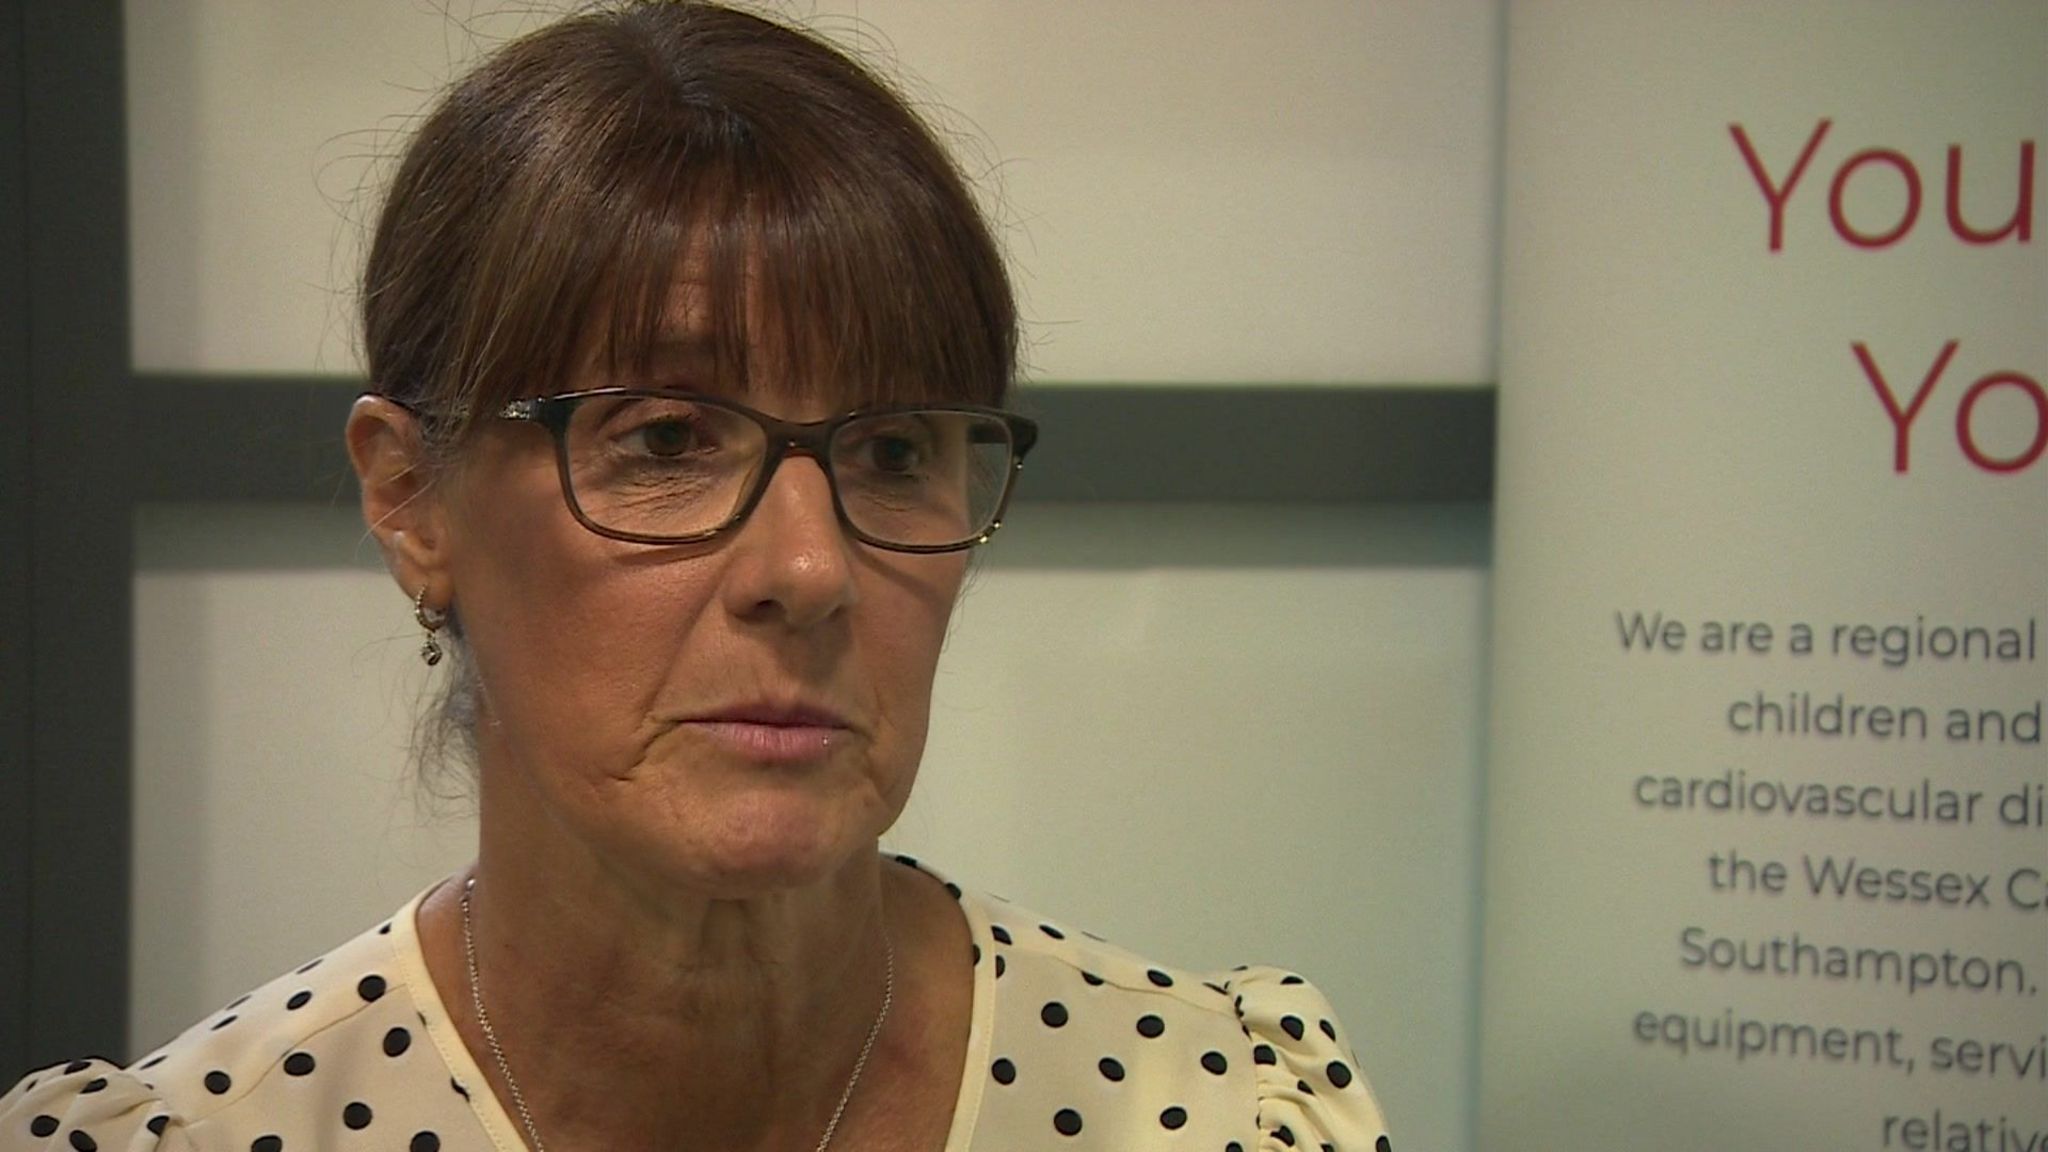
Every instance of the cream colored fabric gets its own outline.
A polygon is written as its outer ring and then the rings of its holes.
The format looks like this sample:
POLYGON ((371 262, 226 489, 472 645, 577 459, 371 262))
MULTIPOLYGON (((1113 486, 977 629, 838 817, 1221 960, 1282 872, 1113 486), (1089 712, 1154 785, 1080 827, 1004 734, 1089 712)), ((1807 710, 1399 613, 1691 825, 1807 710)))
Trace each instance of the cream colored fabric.
MULTIPOLYGON (((1207 1152, 1332 1148, 1355 1152, 1388 1152, 1381 1115, 1324 997, 1298 976, 1264 967, 1206 977, 1159 966, 999 899, 965 893, 948 883, 960 900, 974 939, 975 990, 969 1049, 947 1146, 950 1151, 1197 1149, 1207 1152)), ((440 993, 427 977, 413 923, 418 896, 388 922, 230 1004, 128 1069, 85 1060, 30 1075, 0 1100, 0 1152, 191 1150, 270 1152, 361 1147, 429 1152, 514 1152, 526 1146, 452 1027, 440 993)))

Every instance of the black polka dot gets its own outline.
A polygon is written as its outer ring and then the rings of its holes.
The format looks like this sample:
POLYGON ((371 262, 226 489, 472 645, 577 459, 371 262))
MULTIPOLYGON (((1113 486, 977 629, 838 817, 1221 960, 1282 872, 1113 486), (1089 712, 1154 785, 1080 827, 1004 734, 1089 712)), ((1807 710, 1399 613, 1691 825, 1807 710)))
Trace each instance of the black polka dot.
POLYGON ((319 966, 324 958, 315 958, 299 968, 295 971, 294 975, 303 975, 319 966))
POLYGON ((66 1075, 75 1074, 90 1067, 92 1062, 89 1060, 77 1060, 66 1065, 63 1071, 66 1075))
POLYGON ((41 1114, 33 1118, 30 1123, 29 1128, 32 1135, 41 1138, 46 1138, 54 1134, 60 1128, 60 1122, 56 1117, 46 1114, 41 1114))
POLYGON ((1162 1126, 1169 1130, 1177 1130, 1186 1124, 1188 1116, 1186 1110, 1179 1106, 1171 1106, 1161 1112, 1159 1119, 1162 1126))
POLYGON ((1047 936, 1056 940, 1065 940, 1065 935, 1055 925, 1041 923, 1039 926, 1040 931, 1047 936))
POLYGON ((1338 1037, 1334 1026, 1331 1021, 1325 1018, 1320 1020, 1318 1026, 1320 1031, 1331 1041, 1336 1041, 1338 1037))
POLYGON ((412 1040, 410 1032, 402 1027, 393 1027, 384 1034, 382 1048, 387 1057, 397 1057, 403 1054, 410 1048, 412 1040))
POLYGON ((1047 1027, 1058 1028, 1065 1026, 1069 1019, 1069 1014, 1065 1006, 1057 1001, 1052 1001, 1045 1004, 1041 1011, 1041 1020, 1047 1027))
POLYGON ((1203 987, 1219 995, 1225 996, 1229 995, 1228 991, 1222 986, 1213 982, 1205 981, 1203 987))
POLYGON ((1353 1081, 1353 1073, 1343 1062, 1331 1061, 1326 1068, 1326 1076, 1330 1083, 1340 1089, 1348 1087, 1353 1081))
POLYGON ((378 928, 377 935, 388 935, 391 929, 391 923, 387 921, 378 928))
POLYGON ((458 1095, 466 1100, 470 1098, 468 1090, 457 1080, 451 1078, 450 1083, 451 1089, 458 1095))
POLYGON ((209 1093, 216 1095, 225 1095, 232 1087, 232 1078, 224 1071, 216 1069, 207 1073, 204 1078, 203 1083, 209 1093))
POLYGON ((972 944, 971 949, 972 961, 973 965, 978 966, 982 959, 982 950, 978 944, 972 944))
POLYGON ((103 1077, 95 1077, 80 1088, 80 1094, 90 1094, 99 1092, 105 1089, 108 1085, 107 1079, 103 1077))
POLYGON ((945 888, 954 899, 959 900, 963 898, 963 892, 961 888, 958 884, 949 881, 944 884, 945 888))
POLYGON ((316 1060, 310 1053, 302 1051, 290 1053, 284 1060, 282 1065, 285 1072, 289 1075, 295 1077, 301 1077, 310 1074, 316 1068, 316 1060))
POLYGON ((430 1130, 424 1130, 413 1135, 408 1147, 408 1152, 438 1152, 441 1147, 441 1141, 437 1134, 430 1130))
POLYGON ((1281 1017, 1280 1023, 1281 1027, 1292 1039, 1299 1041, 1303 1039, 1305 1034, 1305 1027, 1303 1021, 1298 1017, 1291 1015, 1281 1017))
POLYGON ((1105 980, 1100 976, 1091 972, 1083 971, 1081 974, 1084 982, 1090 986, 1102 986, 1105 980))
POLYGON ((1211 1074, 1220 1075, 1224 1074, 1228 1068, 1228 1062, 1223 1054, 1213 1050, 1205 1053, 1200 1059, 1201 1066, 1211 1074))
POLYGON ((166 1058, 166 1054, 161 1053, 151 1057, 138 1065, 138 1070, 147 1070, 155 1067, 162 1063, 166 1058))
POLYGON ((1305 984, 1303 978, 1297 975, 1290 974, 1283 977, 1280 983, 1284 986, 1291 986, 1305 984))
POLYGON ((1296 1145, 1296 1139, 1290 1128, 1282 1124, 1274 1133, 1275 1137, 1287 1146, 1292 1147, 1296 1145))
POLYGON ((280 1136, 272 1134, 259 1137, 250 1144, 250 1152, 282 1152, 283 1142, 280 1136))
POLYGON ((1162 988, 1172 987, 1174 982, 1170 974, 1155 968, 1146 970, 1147 979, 1154 985, 1162 988))
POLYGON ((999 1084, 1009 1085, 1015 1082, 1016 1070, 1013 1062, 1006 1058, 999 1058, 991 1065, 991 1075, 999 1084))
POLYGON ((373 1002, 379 999, 384 995, 387 988, 386 981, 380 975, 372 974, 364 977, 357 983, 357 990, 360 998, 366 1002, 373 1002))
POLYGON ((1012 936, 1003 925, 992 925, 991 930, 991 935, 997 942, 1008 945, 1013 943, 1012 936))
POLYGON ((68 1142, 76 1152, 97 1152, 99 1146, 96 1140, 90 1135, 82 1130, 75 1129, 69 1133, 68 1142))
POLYGON ((311 991, 302 989, 291 996, 286 1002, 286 1009, 294 1011, 300 1009, 310 1002, 313 995, 311 991))
POLYGON ((224 1012, 232 1012, 248 1002, 252 997, 254 993, 245 993, 234 1001, 225 1006, 222 1010, 224 1012))
POLYGON ((1239 1142, 1231 1141, 1225 1147, 1225 1152, 1244 1152, 1243 1146, 1239 1142))
POLYGON ((995 974, 998 979, 1005 974, 1006 968, 1006 962, 1003 954, 998 954, 995 959, 995 974))
POLYGON ((920 866, 919 861, 916 857, 906 854, 896 854, 895 859, 900 863, 913 868, 917 868, 920 866))
POLYGON ((1104 1057, 1098 1063, 1098 1070, 1103 1077, 1112 1082, 1120 1082, 1125 1078, 1126 1072, 1124 1067, 1117 1059, 1110 1057, 1104 1057))
POLYGON ((228 1015, 212 1024, 209 1030, 218 1031, 236 1022, 237 1017, 233 1015, 228 1015))
POLYGON ((170 1118, 168 1115, 157 1115, 149 1120, 145 1126, 155 1135, 161 1136, 168 1126, 170 1118))
POLYGON ((1392 1152, 1392 1146, 1389 1137, 1385 1135, 1382 1135, 1377 1138, 1375 1145, 1376 1152, 1392 1152))
POLYGON ((1058 1110, 1053 1119, 1055 1129, 1061 1134, 1067 1136, 1077 1135, 1082 1129, 1083 1121, 1079 1112, 1070 1108, 1058 1110))
POLYGON ((1147 1038, 1157 1038, 1162 1035, 1165 1029, 1163 1020, 1158 1015, 1146 1014, 1138 1019, 1136 1023, 1136 1029, 1139 1034, 1147 1038))
POLYGON ((1298 1079, 1297 1082, 1297 1091, 1304 1095, 1314 1095, 1313 1087, 1307 1081, 1298 1079))
POLYGON ((1264 1044, 1257 1044, 1253 1050, 1254 1063, 1263 1066, 1272 1066, 1278 1063, 1275 1051, 1269 1046, 1264 1044))
POLYGON ((350 1130, 360 1130, 369 1126, 373 1118, 372 1108, 359 1100, 348 1104, 343 1110, 343 1122, 350 1130))

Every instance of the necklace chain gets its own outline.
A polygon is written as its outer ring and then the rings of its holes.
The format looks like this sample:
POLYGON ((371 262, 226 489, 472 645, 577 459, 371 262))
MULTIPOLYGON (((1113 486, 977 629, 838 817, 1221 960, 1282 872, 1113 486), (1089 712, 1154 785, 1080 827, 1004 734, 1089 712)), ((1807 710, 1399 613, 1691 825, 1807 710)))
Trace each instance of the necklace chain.
MULTIPOLYGON (((519 1084, 514 1076, 485 1006, 479 974, 473 929, 472 902, 475 877, 471 876, 465 882, 460 902, 467 976, 472 1006, 496 1066, 505 1084, 533 1152, 545 1152, 545 1147, 519 1084)), ((893 1002, 894 980, 894 946, 885 935, 885 983, 881 1006, 869 1029, 850 1076, 816 1146, 816 1152, 827 1151, 884 1025, 893 1002)))

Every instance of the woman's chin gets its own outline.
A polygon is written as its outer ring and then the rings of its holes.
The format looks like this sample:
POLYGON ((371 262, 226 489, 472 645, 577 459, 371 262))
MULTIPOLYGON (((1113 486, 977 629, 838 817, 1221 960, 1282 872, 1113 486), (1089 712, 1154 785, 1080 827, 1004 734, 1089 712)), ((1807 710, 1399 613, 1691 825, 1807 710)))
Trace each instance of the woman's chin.
POLYGON ((679 884, 716 899, 745 899, 828 884, 854 862, 873 858, 881 828, 872 828, 842 805, 820 804, 814 798, 778 793, 721 805, 718 813, 695 811, 683 825, 657 831, 652 849, 662 856, 666 872, 679 884))

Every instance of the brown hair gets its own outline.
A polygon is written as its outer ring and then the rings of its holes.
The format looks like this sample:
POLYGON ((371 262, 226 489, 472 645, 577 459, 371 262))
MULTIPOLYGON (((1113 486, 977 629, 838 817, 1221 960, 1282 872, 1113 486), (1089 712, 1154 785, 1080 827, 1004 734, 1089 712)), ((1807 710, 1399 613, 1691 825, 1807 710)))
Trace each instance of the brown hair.
POLYGON ((593 354, 612 372, 646 372, 684 262, 698 281, 720 379, 744 388, 751 351, 772 354, 792 386, 860 404, 930 398, 1001 405, 1016 369, 1017 329, 1014 299, 997 245, 955 165, 930 131, 880 79, 823 40, 751 14, 692 0, 642 0, 568 18, 503 46, 457 83, 430 113, 407 148, 375 230, 361 286, 366 363, 372 388, 422 413, 432 442, 447 449, 507 400, 557 389, 593 354))

